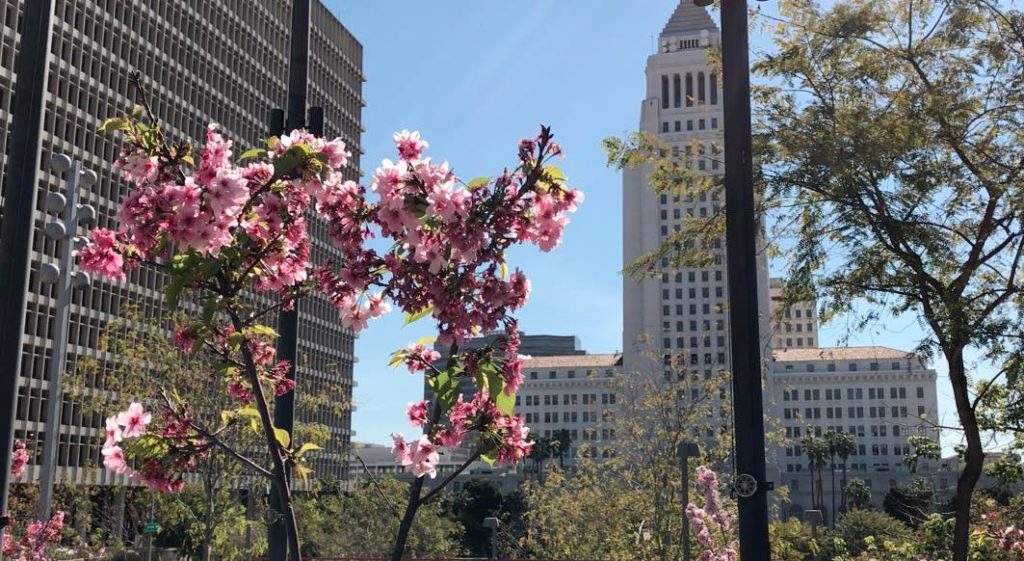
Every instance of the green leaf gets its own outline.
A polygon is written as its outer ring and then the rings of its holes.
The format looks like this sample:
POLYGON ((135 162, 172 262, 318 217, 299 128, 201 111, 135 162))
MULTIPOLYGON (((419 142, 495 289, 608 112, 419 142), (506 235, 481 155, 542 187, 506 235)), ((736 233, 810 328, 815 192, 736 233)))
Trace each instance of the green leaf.
POLYGON ((275 150, 280 140, 278 136, 272 136, 266 139, 266 143, 268 150, 275 150))
POLYGON ((289 448, 291 439, 289 434, 285 429, 274 427, 274 432, 275 438, 280 446, 284 448, 289 448))
POLYGON ((240 162, 252 159, 263 157, 267 154, 267 150, 262 148, 255 147, 245 151, 239 156, 238 161, 240 162))
POLYGON ((512 415, 515 404, 515 395, 506 394, 504 391, 500 391, 494 398, 498 410, 505 415, 512 415))
POLYGON ((260 324, 251 326, 245 329, 246 333, 252 335, 261 336, 276 337, 277 333, 274 329, 268 326, 260 324))
POLYGON ((496 458, 490 454, 482 454, 481 457, 482 460, 488 463, 488 465, 492 467, 494 466, 496 462, 496 458))
POLYGON ((388 365, 390 367, 395 367, 402 363, 407 355, 407 351, 403 350, 399 350, 392 353, 388 365))
POLYGON ((297 464, 299 465, 294 466, 294 473, 299 477, 303 484, 307 486, 309 477, 313 472, 312 468, 301 464, 297 464))
POLYGON ((433 312, 433 306, 428 306, 414 313, 407 313, 405 316, 405 320, 403 324, 403 327, 421 319, 433 312))
POLYGON ((438 375, 428 379, 428 381, 435 394, 435 398, 440 406, 443 413, 446 413, 451 410, 458 398, 460 391, 460 379, 451 371, 445 371, 438 375))
POLYGON ((417 344, 422 345, 429 345, 435 342, 436 338, 432 336, 425 336, 417 340, 417 344))
POLYGON ((321 450, 322 448, 316 444, 307 442, 301 445, 295 452, 295 456, 300 457, 304 454, 311 451, 321 450))
POLYGON ((109 118, 103 121, 98 129, 99 132, 106 133, 117 130, 128 130, 130 123, 128 119, 121 117, 115 117, 113 118, 109 118))
POLYGON ((258 419, 260 418, 259 411, 254 407, 251 406, 247 407, 241 408, 236 411, 237 415, 245 417, 250 417, 258 419))
POLYGON ((472 179, 466 184, 467 188, 474 188, 480 186, 486 185, 490 182, 492 178, 487 176, 480 176, 472 179))
POLYGON ((550 181, 557 182, 566 182, 566 177, 561 168, 556 165, 550 164, 545 167, 545 174, 550 181))

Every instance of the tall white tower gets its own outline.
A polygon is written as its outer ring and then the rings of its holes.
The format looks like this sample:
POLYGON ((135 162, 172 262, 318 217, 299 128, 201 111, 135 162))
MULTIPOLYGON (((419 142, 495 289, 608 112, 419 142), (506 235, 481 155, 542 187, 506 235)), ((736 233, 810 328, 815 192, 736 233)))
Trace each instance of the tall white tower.
MULTIPOLYGON (((720 369, 731 369, 728 317, 728 285, 726 276, 725 237, 708 244, 714 260, 705 267, 676 269, 663 259, 659 276, 641 281, 624 275, 624 371, 641 372, 656 368, 666 354, 683 355, 690 371, 708 378, 720 369), (652 353, 658 360, 649 360, 652 353)), ((690 160, 691 168, 696 174, 718 176, 724 172, 721 151, 723 118, 720 76, 708 56, 720 48, 720 32, 707 11, 688 0, 681 1, 659 36, 657 53, 648 57, 646 69, 647 95, 641 106, 640 131, 658 135, 672 155, 690 160)), ((694 197, 669 193, 657 194, 647 184, 648 167, 625 170, 623 178, 624 266, 657 248, 665 238, 680 230, 686 219, 708 217, 723 211, 725 198, 720 186, 694 197)), ((767 307, 768 301, 767 265, 762 253, 758 278, 750 280, 750 290, 757 290, 762 309, 761 334, 768 341, 767 307)), ((762 355, 770 360, 770 346, 761 349, 762 355)), ((682 240, 684 245, 692 243, 699 247, 699 240, 682 240)), ((666 375, 675 374, 665 367, 666 375)))

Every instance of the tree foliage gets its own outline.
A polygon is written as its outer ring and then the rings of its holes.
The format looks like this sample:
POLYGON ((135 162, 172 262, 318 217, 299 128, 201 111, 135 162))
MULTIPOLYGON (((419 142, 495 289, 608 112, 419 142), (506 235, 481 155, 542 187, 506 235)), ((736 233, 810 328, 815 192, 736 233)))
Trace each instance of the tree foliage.
POLYGON ((850 0, 824 9, 811 2, 796 0, 780 4, 784 23, 775 28, 776 49, 756 66, 772 85, 759 98, 759 133, 763 148, 762 169, 768 199, 789 210, 779 225, 789 233, 791 290, 806 295, 816 292, 829 315, 853 312, 861 300, 873 305, 867 321, 884 312, 917 314, 927 331, 919 351, 942 356, 949 368, 951 387, 967 447, 965 466, 958 485, 955 560, 966 560, 970 499, 982 467, 983 449, 977 407, 992 383, 987 382, 975 393, 975 375, 968 368, 964 352, 973 351, 1001 367, 1004 409, 1013 411, 1021 399, 1022 297, 1020 274, 1024 252, 1024 128, 1024 85, 1019 78, 1024 70, 1024 26, 1019 13, 985 1, 850 0))

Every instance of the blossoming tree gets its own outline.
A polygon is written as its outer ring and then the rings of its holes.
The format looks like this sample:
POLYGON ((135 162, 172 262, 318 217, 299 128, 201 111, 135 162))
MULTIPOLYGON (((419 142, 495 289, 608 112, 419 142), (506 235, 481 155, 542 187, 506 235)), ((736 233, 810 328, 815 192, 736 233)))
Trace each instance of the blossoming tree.
POLYGON ((437 342, 448 349, 446 365, 434 364, 440 356, 423 341, 393 354, 393 364, 405 363, 411 372, 423 372, 436 397, 408 407, 409 420, 424 433, 411 441, 395 434, 394 460, 416 475, 394 550, 400 558, 414 515, 443 485, 421 497, 424 476, 435 477, 439 446, 457 446, 473 438, 477 456, 505 463, 517 463, 529 452, 528 429, 513 411, 516 390, 522 380, 517 324, 512 314, 525 303, 531 286, 521 270, 509 273, 504 252, 513 245, 531 243, 548 252, 559 244, 563 228, 582 197, 549 161, 562 153, 547 127, 519 145, 517 166, 496 176, 460 181, 447 162, 437 163, 422 154, 427 145, 414 131, 395 134, 398 162, 383 161, 368 188, 343 179, 342 170, 350 155, 341 139, 327 140, 298 130, 234 157, 234 148, 214 124, 208 127, 205 144, 196 158, 190 145, 168 143, 151 111, 144 105, 126 117, 106 120, 102 130, 123 132, 126 144, 115 165, 135 187, 120 204, 117 231, 97 227, 79 256, 83 269, 112 280, 124 280, 126 271, 146 263, 169 274, 164 296, 172 308, 185 298, 197 310, 194 323, 175 332, 174 340, 185 353, 200 345, 219 359, 216 377, 238 407, 223 412, 219 427, 199 422, 187 402, 165 393, 155 413, 136 403, 108 419, 103 454, 106 467, 161 491, 177 491, 196 460, 218 446, 254 473, 269 479, 281 496, 291 560, 299 560, 299 544, 287 467, 303 478, 311 471, 302 461, 317 446, 293 441, 288 433, 272 424, 270 396, 292 392, 294 382, 285 376, 290 364, 275 358, 273 329, 264 324, 278 308, 290 308, 300 295, 316 290, 338 307, 341 322, 356 332, 397 305, 410 321, 429 316, 437 324, 437 342), (336 263, 313 265, 306 221, 312 213, 325 223, 342 256, 336 263), (248 424, 263 437, 268 464, 233 447, 219 436, 235 424, 248 424), (500 347, 460 352, 459 344, 475 333, 503 329, 500 347), (470 378, 478 390, 469 402, 460 397, 459 381, 470 378), (367 241, 377 236, 389 243, 384 251, 373 249, 367 241))

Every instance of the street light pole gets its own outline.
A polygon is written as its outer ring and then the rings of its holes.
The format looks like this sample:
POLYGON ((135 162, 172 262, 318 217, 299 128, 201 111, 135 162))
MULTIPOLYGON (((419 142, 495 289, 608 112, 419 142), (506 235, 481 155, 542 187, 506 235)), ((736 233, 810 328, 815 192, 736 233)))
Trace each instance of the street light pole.
POLYGON ((691 557, 690 536, 690 528, 689 521, 686 511, 689 502, 689 477, 688 462, 690 457, 699 457, 699 447, 696 443, 683 442, 678 445, 678 454, 680 458, 682 489, 682 506, 681 504, 682 515, 681 519, 682 527, 681 543, 682 547, 682 557, 683 561, 690 561, 691 557))
POLYGON ((47 60, 51 45, 51 29, 55 0, 34 0, 23 3, 21 40, 14 67, 17 78, 14 86, 11 133, 7 144, 10 149, 0 230, 0 306, 0 379, 0 541, 8 522, 7 505, 18 391, 18 378, 20 373, 30 258, 30 244, 36 199, 40 151, 40 135, 43 128, 43 108, 46 100, 47 60))
POLYGON ((86 241, 75 235, 78 221, 89 222, 95 219, 95 210, 91 205, 78 203, 79 187, 93 185, 97 179, 95 172, 83 169, 81 161, 72 161, 67 155, 59 154, 53 157, 50 164, 51 169, 58 173, 70 172, 65 196, 55 192, 47 194, 46 209, 57 214, 64 213, 63 222, 59 220, 48 223, 43 229, 46 236, 59 242, 59 264, 45 263, 40 268, 41 279, 45 282, 55 284, 56 299, 48 374, 48 394, 37 519, 46 521, 50 519, 55 478, 63 399, 62 380, 66 362, 70 316, 70 307, 73 289, 87 287, 90 281, 89 274, 82 272, 72 272, 76 244, 86 241))
POLYGON ((736 486, 739 516, 740 561, 766 561, 770 559, 767 492, 770 486, 766 479, 766 455, 763 412, 761 342, 758 326, 759 322, 758 292, 753 284, 758 277, 757 252, 759 230, 754 205, 747 0, 721 0, 721 13, 726 223, 726 237, 734 417, 735 426, 736 486))

